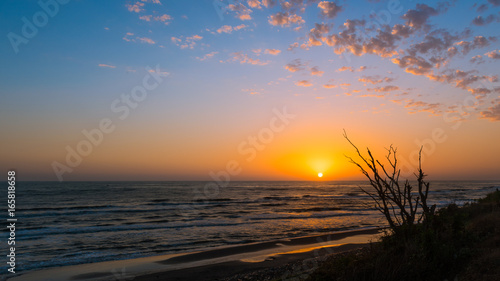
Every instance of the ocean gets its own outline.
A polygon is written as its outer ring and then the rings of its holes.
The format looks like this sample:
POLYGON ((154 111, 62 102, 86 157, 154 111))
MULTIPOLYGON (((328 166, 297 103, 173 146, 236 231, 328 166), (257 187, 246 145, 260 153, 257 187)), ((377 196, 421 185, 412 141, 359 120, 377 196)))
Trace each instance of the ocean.
MULTIPOLYGON (((367 187, 367 182, 230 182, 227 187, 216 188, 203 182, 18 182, 16 189, 16 272, 24 272, 45 268, 97 262, 203 250, 219 246, 225 246, 326 233, 335 231, 384 226, 385 222, 381 214, 371 208, 371 200, 359 190, 359 186, 367 187)), ((482 197, 500 187, 500 181, 451 182, 447 181, 431 182, 430 202, 441 207, 449 203, 461 204, 482 197)), ((2 249, 7 254, 8 230, 4 227, 2 249)), ((4 261, 0 272, 8 272, 4 261)), ((4 213, 3 222, 7 219, 4 213)))

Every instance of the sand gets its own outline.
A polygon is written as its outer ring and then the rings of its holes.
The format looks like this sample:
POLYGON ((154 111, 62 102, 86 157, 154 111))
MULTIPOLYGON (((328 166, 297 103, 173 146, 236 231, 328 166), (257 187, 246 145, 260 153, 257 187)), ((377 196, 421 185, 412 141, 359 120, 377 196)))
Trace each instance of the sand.
POLYGON ((317 266, 317 260, 327 255, 355 249, 366 246, 371 241, 376 241, 381 234, 381 229, 363 229, 359 230, 339 232, 329 234, 295 238, 227 247, 220 247, 199 252, 157 256, 143 258, 95 263, 61 267, 29 272, 20 276, 8 279, 14 281, 21 280, 25 281, 72 280, 84 281, 117 280, 123 281, 132 280, 229 280, 236 275, 247 275, 261 271, 271 274, 291 275, 309 271, 317 266))

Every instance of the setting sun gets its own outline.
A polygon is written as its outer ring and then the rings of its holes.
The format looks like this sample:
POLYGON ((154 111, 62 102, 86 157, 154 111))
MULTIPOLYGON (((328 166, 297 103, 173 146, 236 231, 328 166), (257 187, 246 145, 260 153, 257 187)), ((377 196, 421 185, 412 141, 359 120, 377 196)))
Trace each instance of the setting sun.
POLYGON ((323 173, 318 173, 318 177, 321 177, 319 178, 323 177, 323 173))

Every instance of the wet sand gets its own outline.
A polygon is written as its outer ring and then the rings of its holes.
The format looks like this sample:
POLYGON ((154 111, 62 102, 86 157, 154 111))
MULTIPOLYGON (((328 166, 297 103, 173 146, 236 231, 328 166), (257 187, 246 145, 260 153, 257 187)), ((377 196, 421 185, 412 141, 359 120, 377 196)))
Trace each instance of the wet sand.
POLYGON ((330 233, 329 234, 278 240, 274 241, 217 248, 199 252, 158 256, 126 260, 113 261, 62 267, 30 272, 15 278, 8 279, 14 281, 21 280, 25 281, 72 280, 86 281, 113 280, 224 280, 239 274, 248 274, 257 271, 282 267, 295 262, 295 268, 288 269, 289 273, 309 270, 314 265, 314 260, 330 254, 338 253, 359 248, 367 245, 371 241, 376 241, 381 232, 381 229, 362 229, 358 230, 330 233))

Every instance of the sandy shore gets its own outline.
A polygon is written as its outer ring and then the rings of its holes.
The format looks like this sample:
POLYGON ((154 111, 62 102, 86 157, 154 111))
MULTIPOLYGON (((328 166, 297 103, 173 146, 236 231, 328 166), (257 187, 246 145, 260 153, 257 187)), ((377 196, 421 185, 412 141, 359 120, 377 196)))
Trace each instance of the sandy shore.
POLYGON ((362 229, 321 235, 278 240, 274 241, 210 249, 205 251, 172 255, 166 255, 127 260, 103 262, 55 268, 30 272, 20 276, 9 279, 14 281, 21 280, 26 281, 73 280, 83 281, 118 280, 223 280, 260 280, 262 276, 251 279, 252 274, 256 274, 281 275, 290 277, 310 270, 316 266, 317 260, 329 254, 338 253, 359 248, 367 245, 371 241, 375 241, 380 234, 380 229, 362 229), (241 278, 234 279, 234 275, 241 278))

